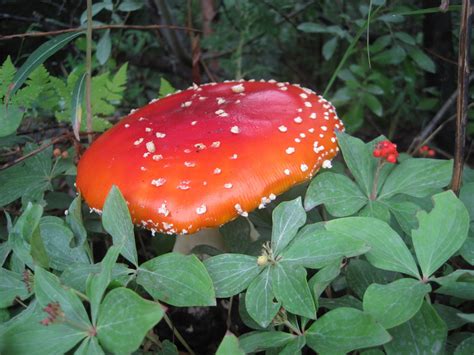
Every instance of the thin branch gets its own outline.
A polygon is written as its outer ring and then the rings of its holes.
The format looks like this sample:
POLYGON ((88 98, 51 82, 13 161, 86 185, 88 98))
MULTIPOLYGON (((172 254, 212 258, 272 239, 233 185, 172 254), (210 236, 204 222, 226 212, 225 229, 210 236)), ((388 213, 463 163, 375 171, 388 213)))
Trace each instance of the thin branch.
MULTIPOLYGON (((92 105, 91 101, 92 73, 92 0, 87 0, 87 17, 86 48, 86 94, 86 125, 88 132, 92 131, 92 105)), ((89 143, 92 143, 92 135, 89 133, 88 138, 89 143)))
MULTIPOLYGON (((422 131, 418 136, 414 138, 408 150, 409 154, 414 152, 415 150, 414 148, 419 145, 420 142, 426 139, 435 128, 445 115, 446 113, 456 100, 458 96, 458 90, 456 90, 446 101, 443 105, 435 115, 430 122, 422 131)), ((468 81, 470 82, 474 79, 474 75, 468 76, 468 81)))
POLYGON ((71 138, 71 134, 72 133, 68 132, 64 134, 55 138, 48 142, 26 154, 10 162, 5 164, 0 167, 0 171, 6 169, 23 161, 28 158, 33 156, 41 152, 50 146, 59 142, 63 140, 71 138))
POLYGON ((472 15, 474 8, 474 0, 463 0, 462 6, 460 31, 459 40, 458 69, 458 93, 456 122, 455 145, 455 150, 453 172, 451 183, 451 189, 458 195, 461 187, 463 167, 464 167, 464 150, 465 148, 468 106, 469 94, 469 78, 470 70, 469 66, 470 60, 470 47, 472 20, 472 15))
MULTIPOLYGON (((123 29, 146 30, 154 30, 166 28, 166 29, 175 30, 196 32, 198 33, 202 31, 200 30, 183 26, 167 25, 123 25, 117 24, 115 25, 110 25, 94 26, 91 28, 95 31, 99 30, 114 29, 123 29)), ((85 31, 83 27, 75 27, 61 30, 42 32, 29 32, 25 33, 0 36, 0 40, 7 40, 19 38, 30 37, 37 37, 57 35, 65 33, 85 31)))

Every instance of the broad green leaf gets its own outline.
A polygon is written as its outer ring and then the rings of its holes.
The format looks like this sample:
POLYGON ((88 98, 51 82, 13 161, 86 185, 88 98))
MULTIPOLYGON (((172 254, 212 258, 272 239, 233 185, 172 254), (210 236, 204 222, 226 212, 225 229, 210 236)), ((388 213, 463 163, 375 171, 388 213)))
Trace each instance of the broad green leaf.
POLYGON ((102 221, 104 229, 112 236, 114 245, 121 247, 121 254, 134 265, 138 267, 138 260, 133 229, 133 225, 127 205, 123 196, 119 189, 114 185, 111 189, 106 199, 103 209, 102 221))
POLYGON ((403 240, 400 237, 388 224, 377 219, 366 217, 348 217, 330 221, 326 223, 326 229, 333 232, 342 234, 350 238, 363 241, 372 248, 366 253, 367 260, 373 265, 378 268, 391 271, 401 272, 419 278, 417 266, 411 254, 403 240))
POLYGON ((391 337, 371 316, 356 309, 350 308, 342 307, 331 311, 325 314, 315 322, 306 332, 307 343, 311 348, 319 353, 326 353, 349 352, 353 350, 371 347, 381 345, 390 341, 391 337))
POLYGON ((81 344, 74 353, 74 355, 105 355, 105 354, 100 345, 97 339, 97 337, 92 337, 90 336, 83 340, 81 344))
POLYGON ((298 337, 288 342, 284 347, 278 354, 281 355, 292 355, 299 354, 301 353, 301 349, 306 345, 306 340, 305 336, 298 336, 298 337))
POLYGON ((102 66, 106 63, 110 56, 112 47, 112 42, 110 34, 110 29, 107 29, 102 35, 97 44, 96 51, 96 57, 98 61, 102 66))
POLYGON ((433 196, 434 207, 430 213, 424 211, 420 211, 417 216, 419 223, 419 228, 412 231, 412 238, 415 251, 424 277, 428 278, 450 258, 455 252, 459 250, 466 240, 469 227, 469 218, 467 210, 459 199, 450 190, 433 196))
POLYGON ((34 52, 30 54, 28 58, 22 66, 18 70, 9 86, 9 90, 6 95, 7 96, 12 97, 15 93, 22 85, 26 80, 32 71, 35 69, 51 56, 61 49, 71 41, 85 33, 83 32, 76 32, 74 33, 68 33, 57 36, 39 46, 34 52))
POLYGON ((474 352, 474 336, 472 336, 464 340, 457 346, 455 350, 454 355, 472 355, 474 352))
POLYGON ((360 299, 362 299, 366 290, 370 285, 375 283, 382 284, 387 284, 395 280, 399 274, 392 272, 379 269, 373 266, 364 260, 356 259, 351 259, 346 269, 346 280, 349 287, 360 299))
POLYGON ((161 344, 161 349, 162 350, 158 351, 157 355, 179 355, 179 352, 175 344, 169 340, 165 339, 167 340, 162 341, 161 344))
POLYGON ((86 293, 89 298, 89 301, 91 309, 91 315, 92 323, 95 324, 99 310, 99 305, 112 278, 112 271, 115 263, 118 257, 120 252, 120 248, 116 246, 112 246, 107 252, 101 263, 101 269, 99 273, 91 276, 86 283, 86 293))
POLYGON ((447 329, 446 325, 433 308, 432 306, 424 302, 416 315, 407 322, 397 327, 391 329, 390 333, 394 339, 383 346, 388 355, 411 354, 415 348, 418 354, 443 354, 447 333, 447 329))
POLYGON ((413 46, 408 52, 408 54, 415 62, 420 68, 431 73, 435 73, 436 71, 436 67, 435 62, 418 47, 417 46, 413 46))
POLYGON ((195 255, 184 255, 176 253, 168 253, 150 260, 142 264, 138 269, 137 283, 144 287, 150 295, 154 298, 175 306, 211 306, 215 305, 215 295, 212 280, 203 264, 198 259, 195 255))
POLYGON ((348 167, 362 191, 366 196, 370 196, 373 183, 373 177, 376 163, 370 152, 368 145, 364 144, 364 142, 357 138, 349 136, 350 135, 340 132, 336 132, 339 146, 340 147, 345 161, 348 167))
POLYGON ((291 201, 289 201, 280 203, 274 210, 272 214, 273 223, 272 234, 272 242, 271 240, 273 255, 278 255, 291 241, 297 233, 299 228, 306 222, 306 213, 302 206, 301 196, 296 199, 291 201))
POLYGON ((351 257, 363 254, 369 251, 371 246, 366 242, 343 234, 335 233, 325 230, 321 230, 319 224, 306 225, 298 234, 290 245, 282 252, 280 263, 287 265, 300 265, 309 268, 321 268, 343 257, 351 257))
POLYGON ((204 263, 213 282, 216 296, 220 298, 233 296, 245 290, 252 281, 261 271, 261 267, 258 266, 256 258, 251 256, 238 254, 221 254, 205 260, 204 263))
POLYGON ((335 278, 339 276, 341 269, 341 265, 342 259, 338 259, 332 263, 320 269, 308 282, 310 288, 317 305, 317 301, 320 296, 328 286, 335 278))
POLYGON ((250 248, 248 247, 252 244, 252 240, 250 236, 251 231, 249 222, 247 218, 242 217, 234 220, 225 224, 219 228, 219 232, 220 232, 224 239, 224 243, 227 251, 231 253, 236 253, 247 254, 247 252, 250 248))
POLYGON ((292 340, 296 338, 296 336, 292 334, 287 333, 278 331, 252 331, 254 332, 247 333, 239 337, 240 346, 246 354, 248 353, 252 353, 271 348, 280 347, 288 343, 292 340))
POLYGON ((456 329, 461 327, 468 322, 458 316, 459 310, 453 307, 448 306, 443 304, 436 303, 432 305, 436 311, 446 324, 448 331, 456 329))
POLYGON ((402 47, 398 45, 394 45, 393 47, 387 50, 381 52, 376 55, 372 58, 373 62, 378 63, 382 65, 392 64, 393 65, 397 65, 404 61, 406 57, 406 52, 402 47))
POLYGON ((333 37, 333 38, 325 42, 322 49, 323 56, 325 60, 328 60, 332 58, 337 47, 339 37, 333 37))
POLYGON ((363 97, 364 102, 371 111, 376 115, 380 117, 383 115, 383 108, 382 104, 378 98, 376 96, 366 93, 363 97))
POLYGON ((396 38, 407 44, 412 45, 416 45, 416 40, 413 36, 408 33, 404 32, 395 32, 394 35, 396 38))
POLYGON ((245 300, 246 308, 248 313, 261 327, 266 328, 271 322, 279 310, 281 305, 279 301, 276 300, 272 286, 272 273, 270 267, 266 267, 253 281, 249 286, 246 293, 245 300))
POLYGON ((62 286, 59 280, 56 276, 41 268, 37 267, 35 268, 34 287, 34 292, 40 306, 45 307, 51 303, 58 303, 64 313, 66 318, 80 325, 86 330, 91 327, 89 318, 80 299, 78 297, 71 289, 67 289, 62 286))
POLYGON ((9 270, 8 269, 0 268, 0 308, 6 308, 12 305, 16 297, 22 300, 26 299, 30 294, 23 279, 23 275, 9 270))
POLYGON ((0 110, 0 137, 5 137, 10 135, 16 132, 22 121, 23 116, 25 112, 20 108, 13 104, 11 104, 7 106, 5 105, 1 105, 0 110))
POLYGON ((245 355, 244 351, 240 347, 238 338, 234 335, 228 331, 221 342, 216 352, 216 355, 231 355, 229 354, 236 355, 245 355))
POLYGON ((474 182, 469 182, 471 183, 466 183, 462 186, 459 197, 460 199, 465 205, 469 213, 471 224, 471 228, 474 232, 474 182))
POLYGON ((356 298, 350 295, 346 295, 341 297, 335 298, 320 298, 319 301, 319 305, 321 308, 325 308, 331 310, 337 309, 341 307, 348 307, 357 309, 362 310, 362 302, 360 301, 356 298))
POLYGON ((46 250, 41 235, 40 230, 37 226, 33 233, 31 240, 31 254, 32 258, 36 265, 40 266, 44 268, 49 268, 49 257, 46 250))
POLYGON ((121 11, 128 12, 135 11, 141 8, 145 5, 145 1, 143 0, 123 0, 118 7, 118 10, 121 11))
POLYGON ((366 206, 360 210, 358 214, 356 215, 363 217, 371 217, 376 218, 385 222, 388 223, 390 222, 390 212, 388 207, 383 203, 379 201, 375 200, 369 200, 366 206))
POLYGON ((47 326, 42 325, 40 322, 47 317, 47 314, 37 302, 33 301, 27 309, 0 326, 0 353, 4 354, 27 355, 31 354, 40 355, 60 355, 66 353, 88 335, 85 330, 72 327, 67 323, 61 322, 55 322, 47 326))
POLYGON ((460 254, 470 265, 474 265, 474 234, 473 232, 473 236, 468 237, 462 246, 460 250, 460 254))
POLYGON ((87 232, 84 226, 82 218, 82 201, 81 196, 77 196, 71 203, 68 208, 66 217, 66 221, 73 233, 74 237, 74 246, 78 247, 83 245, 87 238, 87 232))
POLYGON ((452 160, 445 160, 413 158, 405 160, 396 167, 388 177, 383 185, 382 190, 378 198, 381 199, 386 199, 396 194, 401 193, 416 197, 424 197, 429 195, 448 185, 451 179, 452 167, 452 160))
POLYGON ((0 243, 0 268, 4 264, 10 253, 12 251, 11 247, 8 242, 3 242, 5 243, 0 243))
POLYGON ((41 217, 43 213, 43 206, 36 204, 28 203, 28 204, 25 210, 18 219, 15 224, 13 228, 13 232, 18 232, 25 241, 30 242, 34 232, 37 228, 40 222, 41 217))
POLYGON ((434 292, 469 300, 474 300, 474 271, 470 270, 461 270, 459 269, 444 277, 433 278, 433 280, 442 286, 434 292))
POLYGON ((385 201, 391 212, 404 232, 408 235, 410 235, 412 230, 418 227, 418 221, 416 217, 417 212, 422 208, 413 202, 407 201, 401 201, 395 198, 391 198, 385 201))
POLYGON ((274 293, 277 299, 287 311, 299 315, 312 319, 316 318, 316 310, 311 292, 306 279, 306 270, 300 266, 286 266, 278 262, 276 265, 271 267, 272 271, 272 284, 274 293))
MULTIPOLYGON (((84 264, 76 263, 65 269, 60 278, 62 283, 67 286, 75 289, 83 293, 86 293, 86 283, 89 275, 98 274, 103 270, 102 263, 90 264, 84 264)), ((124 264, 117 263, 113 266, 111 279, 118 282, 121 286, 126 286, 126 284, 132 276, 135 270, 130 269, 124 264)))
POLYGON ((164 310, 159 303, 146 300, 142 298, 132 291, 125 288, 116 288, 109 292, 105 297, 100 307, 97 324, 97 335, 101 345, 108 351, 114 353, 131 353, 138 349, 148 331, 160 321, 164 314, 164 310))
POLYGON ((425 295, 431 291, 431 287, 427 284, 422 283, 418 280, 407 278, 403 278, 386 285, 373 284, 368 287, 363 298, 363 305, 364 311, 370 314, 381 324, 388 330, 405 322, 411 318, 417 313, 421 306, 425 295))
POLYGON ((40 222, 40 231, 44 246, 49 258, 49 263, 52 268, 62 271, 63 270, 73 263, 89 263, 90 261, 89 257, 83 246, 75 247, 70 246, 74 237, 72 231, 67 226, 61 218, 50 216, 42 218, 40 222))
POLYGON ((74 135, 77 140, 80 141, 80 132, 82 117, 83 112, 82 111, 83 100, 84 96, 87 74, 85 71, 79 78, 76 82, 74 89, 72 93, 71 108, 71 121, 74 135))
POLYGON ((362 193, 357 185, 345 175, 327 172, 318 175, 313 179, 307 190, 304 204, 305 210, 310 210, 319 205, 323 204, 327 210, 332 216, 339 217, 343 217, 351 215, 355 213, 363 207, 368 201, 367 197, 362 193))

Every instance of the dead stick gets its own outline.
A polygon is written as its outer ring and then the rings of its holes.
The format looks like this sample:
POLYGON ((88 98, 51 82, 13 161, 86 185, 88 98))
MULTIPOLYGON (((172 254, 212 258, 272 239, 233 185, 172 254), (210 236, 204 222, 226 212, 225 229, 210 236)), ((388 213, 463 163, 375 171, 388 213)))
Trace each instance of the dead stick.
MULTIPOLYGON (((183 26, 167 25, 111 25, 93 26, 92 30, 120 29, 150 30, 162 29, 164 28, 172 30, 176 30, 197 32, 201 32, 200 30, 183 26)), ((77 28, 72 28, 60 30, 43 32, 29 32, 25 33, 8 35, 0 36, 0 40, 7 40, 19 38, 30 37, 36 37, 57 35, 65 33, 86 31, 85 27, 75 27, 77 28)))
POLYGON ((464 152, 466 137, 467 116, 469 95, 470 53, 471 28, 472 24, 472 15, 474 8, 474 4, 473 0, 463 0, 461 15, 461 20, 459 40, 458 69, 458 93, 456 119, 455 150, 453 172, 451 183, 451 188, 458 196, 461 187, 463 167, 464 165, 464 152))

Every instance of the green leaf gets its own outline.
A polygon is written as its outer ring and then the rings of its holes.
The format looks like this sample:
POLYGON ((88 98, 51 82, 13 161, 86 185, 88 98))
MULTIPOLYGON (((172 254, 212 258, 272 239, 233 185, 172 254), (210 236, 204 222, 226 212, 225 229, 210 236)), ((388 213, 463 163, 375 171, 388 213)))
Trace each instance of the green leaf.
POLYGON ((367 94, 363 95, 363 99, 368 108, 376 115, 380 117, 383 115, 383 109, 382 104, 376 96, 366 93, 367 94))
POLYGON ((339 38, 337 37, 333 37, 333 38, 325 42, 322 49, 322 53, 325 60, 329 60, 332 58, 337 47, 338 42, 339 38))
POLYGON ((454 355, 470 355, 474 353, 474 336, 472 336, 464 340, 457 346, 455 350, 454 355))
MULTIPOLYGON (((91 264, 82 264, 76 263, 65 269, 60 278, 61 278, 62 283, 85 294, 86 292, 86 283, 90 274, 99 274, 103 268, 101 263, 91 264)), ((134 272, 125 265, 117 263, 113 266, 111 279, 117 282, 123 286, 128 282, 134 272)))
POLYGON ((442 286, 434 292, 469 300, 474 300, 474 271, 468 270, 457 270, 444 277, 433 278, 433 280, 442 286))
POLYGON ((419 67, 424 70, 431 73, 435 73, 436 71, 436 66, 433 60, 427 55, 419 48, 417 46, 413 46, 409 51, 408 54, 415 62, 418 66, 419 67))
POLYGON ((0 308, 6 308, 12 305, 16 297, 22 300, 26 299, 30 293, 27 288, 22 275, 18 273, 2 268, 0 268, 0 308))
POLYGON ((144 5, 144 0, 123 0, 118 7, 118 10, 121 11, 128 12, 135 11, 143 7, 144 5))
POLYGON ((205 259, 204 264, 213 282, 216 295, 218 298, 230 297, 239 293, 246 289, 251 282, 261 271, 261 267, 258 266, 256 258, 251 256, 238 254, 222 254, 211 258, 205 259))
POLYGON ((96 337, 87 337, 87 338, 83 340, 81 344, 74 353, 74 355, 105 355, 105 354, 100 345, 96 337))
POLYGON ((349 287, 360 299, 362 299, 366 290, 370 285, 375 283, 382 284, 387 284, 393 281, 397 278, 398 274, 392 272, 379 269, 376 268, 364 260, 356 259, 351 259, 346 269, 346 280, 349 287))
POLYGON ((391 329, 390 332, 393 337, 392 341, 384 345, 384 349, 388 355, 408 354, 412 353, 415 348, 418 354, 439 354, 443 353, 447 334, 447 329, 445 324, 433 308, 432 306, 424 302, 417 314, 407 322, 397 327, 391 329))
POLYGON ((296 199, 289 201, 280 203, 274 210, 272 214, 273 223, 272 232, 272 238, 271 242, 274 255, 278 255, 291 241, 297 233, 299 228, 306 222, 306 213, 302 206, 301 196, 296 199))
POLYGON ((459 197, 460 199, 465 205, 469 213, 470 219, 473 223, 474 221, 474 182, 469 182, 471 183, 466 183, 462 186, 459 197))
POLYGON ((216 355, 230 355, 228 354, 237 355, 245 355, 244 351, 243 351, 239 345, 239 341, 237 337, 228 331, 221 342, 216 352, 216 355))
POLYGON ((390 216, 390 212, 388 207, 383 203, 379 201, 375 200, 369 200, 366 206, 359 211, 358 216, 365 217, 371 217, 376 218, 383 221, 387 223, 389 223, 391 219, 390 216))
POLYGON ((371 154, 368 146, 361 140, 357 138, 349 136, 350 135, 340 132, 336 132, 339 146, 340 147, 346 163, 353 176, 363 192, 366 196, 370 196, 373 183, 373 177, 375 169, 375 161, 371 154))
POLYGON ((103 209, 102 223, 104 228, 112 237, 113 243, 121 248, 121 254, 134 265, 138 267, 138 261, 132 220, 125 200, 119 189, 114 185, 111 189, 106 199, 103 209))
POLYGON ((246 293, 245 300, 246 308, 248 313, 261 327, 266 328, 271 322, 279 310, 281 305, 281 303, 275 299, 272 286, 272 275, 270 267, 266 267, 253 281, 249 286, 246 293))
POLYGON ((330 311, 325 314, 315 322, 306 332, 307 343, 311 348, 319 353, 325 353, 329 354, 339 352, 349 352, 353 350, 381 345, 390 341, 391 337, 371 316, 356 309, 350 308, 343 307, 330 311))
POLYGON ((272 270, 272 284, 274 293, 277 299, 287 311, 299 315, 312 319, 316 318, 316 310, 313 299, 306 278, 306 270, 300 266, 286 266, 278 263, 274 266, 270 267, 272 270))
POLYGON ((318 175, 312 180, 307 190, 305 199, 304 206, 307 211, 319 205, 324 204, 326 209, 332 216, 339 217, 343 217, 351 215, 355 213, 363 207, 368 201, 367 197, 363 194, 357 185, 345 175, 327 172, 318 175))
POLYGON ((319 305, 321 308, 325 308, 331 310, 337 309, 341 307, 348 307, 357 309, 362 310, 362 302, 360 301, 356 298, 350 295, 344 295, 344 296, 336 298, 320 298, 319 301, 319 305))
POLYGON ((388 330, 405 322, 411 318, 417 313, 421 306, 425 295, 431 291, 431 287, 427 284, 424 284, 417 280, 406 278, 402 278, 387 285, 373 284, 368 287, 364 295, 363 302, 364 311, 370 314, 381 324, 388 330))
POLYGON ((109 292, 105 297, 100 307, 97 324, 97 335, 101 345, 108 351, 121 354, 130 353, 138 349, 148 331, 160 321, 164 314, 164 310, 159 303, 150 301, 143 299, 131 290, 124 288, 116 288, 109 292))
POLYGON ((101 271, 97 274, 93 275, 87 280, 86 287, 86 293, 89 298, 89 301, 91 309, 91 315, 92 323, 95 324, 99 310, 99 305, 112 278, 112 271, 115 263, 118 257, 120 252, 120 247, 112 246, 107 252, 101 263, 101 271))
POLYGON ((341 265, 342 259, 339 259, 328 265, 320 269, 308 282, 308 284, 315 300, 317 301, 320 296, 329 285, 335 278, 339 276, 341 269, 341 265))
POLYGON ((34 231, 31 240, 31 254, 32 258, 36 265, 40 266, 44 268, 49 268, 49 257, 45 248, 38 226, 34 231))
POLYGON ((224 239, 224 243, 227 251, 233 253, 237 253, 246 254, 249 249, 250 244, 252 244, 252 240, 250 236, 251 231, 249 222, 247 218, 241 217, 225 224, 219 228, 219 232, 220 232, 224 239))
POLYGON ((71 121, 73 129, 73 132, 77 140, 80 141, 80 132, 82 116, 83 112, 82 111, 82 107, 85 89, 87 74, 85 71, 79 78, 76 82, 74 89, 72 93, 71 108, 71 121))
POLYGON ((416 217, 417 213, 423 208, 412 202, 408 201, 401 201, 395 198, 392 198, 385 201, 391 212, 404 232, 408 235, 411 235, 411 231, 416 228, 418 228, 418 221, 416 217))
POLYGON ((446 323, 448 331, 456 329, 461 327, 468 322, 458 316, 459 310, 453 307, 448 306, 441 304, 436 303, 432 305, 438 314, 443 320, 446 323))
POLYGON ((58 303, 64 313, 66 318, 82 326, 84 334, 91 325, 87 314, 81 301, 78 297, 72 290, 63 288, 58 278, 54 275, 41 268, 37 267, 35 269, 34 286, 34 292, 40 306, 45 307, 51 303, 58 303))
POLYGON ((61 271, 65 269, 73 263, 89 263, 90 261, 89 257, 83 246, 77 247, 70 247, 74 237, 72 232, 66 225, 63 220, 58 217, 48 216, 42 218, 40 224, 40 231, 44 246, 49 258, 50 267, 61 271))
POLYGON ((176 90, 165 78, 161 77, 160 82, 159 97, 165 97, 166 95, 174 93, 176 90))
POLYGON ((22 121, 23 116, 25 112, 14 104, 7 105, 9 106, 3 105, 0 108, 0 137, 5 137, 12 134, 16 132, 22 121))
POLYGON ((471 265, 474 265, 474 237, 468 237, 464 243, 460 250, 460 254, 463 258, 465 260, 471 265))
POLYGON ((326 230, 321 230, 320 224, 316 224, 306 226, 301 230, 287 249, 285 249, 281 255, 280 263, 287 265, 300 265, 309 268, 321 268, 343 257, 350 257, 360 255, 370 250, 369 244, 361 240, 356 239, 349 236, 331 232, 326 230))
POLYGON ((418 278, 419 274, 416 263, 406 245, 397 233, 386 223, 374 218, 366 217, 348 217, 330 221, 326 223, 326 229, 346 236, 352 238, 363 241, 372 248, 366 254, 367 260, 373 265, 378 268, 391 271, 401 272, 418 278))
POLYGON ((306 344, 306 340, 305 336, 298 336, 298 337, 294 339, 287 343, 284 347, 279 353, 279 355, 290 355, 301 354, 301 350, 306 344))
POLYGON ((406 57, 406 52, 402 47, 398 45, 394 45, 393 47, 389 49, 379 53, 372 58, 373 62, 378 63, 384 65, 397 65, 404 61, 406 57))
POLYGON ((278 331, 252 331, 254 332, 247 333, 239 337, 240 345, 246 354, 248 353, 252 353, 271 348, 280 347, 288 343, 292 340, 296 338, 296 336, 292 334, 287 333, 278 331))
POLYGON ((83 246, 87 238, 87 232, 84 226, 82 218, 82 200, 80 194, 72 201, 67 210, 66 221, 73 233, 74 237, 74 247, 83 246))
POLYGON ((411 35, 405 32, 395 32, 394 35, 396 38, 405 43, 411 45, 415 46, 416 44, 416 39, 411 35))
POLYGON ((448 185, 451 179, 452 167, 452 160, 442 160, 413 158, 405 160, 392 171, 382 188, 379 199, 386 199, 396 194, 401 193, 416 197, 424 197, 429 195, 448 185))
POLYGON ((107 29, 102 35, 97 44, 96 51, 96 57, 98 61, 102 66, 106 63, 110 56, 112 47, 112 43, 110 35, 110 29, 107 29))
POLYGON ((53 322, 50 326, 45 326, 39 323, 48 316, 47 315, 37 301, 32 301, 27 309, 0 326, 0 352, 4 354, 27 355, 31 354, 40 355, 65 354, 84 338, 88 335, 84 330, 71 327, 68 323, 60 322, 53 322))
POLYGON ((467 210, 459 199, 450 190, 433 196, 434 207, 430 213, 424 211, 420 211, 417 216, 419 223, 419 228, 412 231, 412 238, 415 251, 424 277, 428 278, 450 258, 455 252, 459 250, 466 240, 469 227, 469 218, 467 210))
POLYGON ((38 226, 40 222, 41 217, 43 213, 43 206, 36 204, 28 203, 25 210, 18 219, 15 224, 13 228, 13 232, 19 234, 25 241, 30 242, 34 233, 38 226))
POLYGON ((215 305, 215 295, 212 281, 204 266, 195 255, 184 255, 176 253, 168 253, 150 260, 142 264, 138 269, 137 283, 143 286, 154 299, 158 299, 175 306, 211 306, 215 305))
POLYGON ((42 64, 46 60, 62 48, 71 41, 85 33, 83 32, 76 32, 74 33, 68 33, 57 36, 46 42, 39 47, 32 53, 29 56, 25 62, 18 70, 9 86, 9 89, 6 96, 12 97, 15 93, 22 85, 26 80, 32 71, 42 64))

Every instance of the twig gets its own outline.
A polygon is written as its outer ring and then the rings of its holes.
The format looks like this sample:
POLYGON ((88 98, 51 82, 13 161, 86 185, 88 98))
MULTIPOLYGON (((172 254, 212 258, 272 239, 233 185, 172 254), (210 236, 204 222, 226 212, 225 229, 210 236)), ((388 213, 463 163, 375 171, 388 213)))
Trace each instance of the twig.
POLYGON ((69 133, 62 134, 61 136, 55 138, 39 147, 24 155, 10 162, 5 164, 0 167, 0 171, 6 169, 23 161, 28 158, 37 154, 44 150, 50 146, 60 141, 65 139, 69 139, 71 137, 71 133, 67 132, 69 133))
MULTIPOLYGON (((86 125, 88 132, 92 131, 92 108, 91 97, 92 75, 92 0, 87 0, 87 17, 86 48, 86 106, 86 125)), ((92 143, 92 135, 88 133, 88 139, 89 143, 92 143)))
POLYGON ((174 336, 178 339, 188 352, 191 355, 195 355, 194 351, 193 351, 184 339, 179 332, 174 326, 171 321, 171 320, 165 312, 163 317, 165 321, 169 327, 173 332, 174 336))
MULTIPOLYGON (((421 141, 425 140, 428 135, 434 130, 436 126, 456 100, 458 96, 458 90, 456 90, 446 101, 443 105, 435 115, 430 122, 417 137, 415 137, 410 146, 408 150, 409 154, 413 153, 415 149, 414 149, 421 141)), ((474 79, 474 75, 468 76, 468 82, 470 82, 474 79)))
POLYGON ((471 30, 472 22, 472 15, 474 8, 474 4, 473 0, 463 0, 462 6, 459 42, 458 67, 458 93, 456 123, 455 144, 455 148, 453 172, 451 183, 451 189, 458 195, 461 187, 463 167, 464 165, 464 151, 466 138, 467 116, 467 109, 469 97, 470 51, 471 30))
MULTIPOLYGON (((114 29, 124 29, 147 30, 154 30, 166 28, 167 29, 184 31, 201 32, 200 30, 183 26, 168 25, 164 24, 160 25, 124 25, 117 24, 113 25, 108 25, 94 26, 91 28, 95 31, 99 30, 114 29)), ((32 37, 37 37, 57 35, 65 33, 85 31, 83 27, 75 27, 61 30, 41 32, 29 32, 25 33, 15 34, 0 36, 0 40, 8 40, 17 38, 32 37)))

